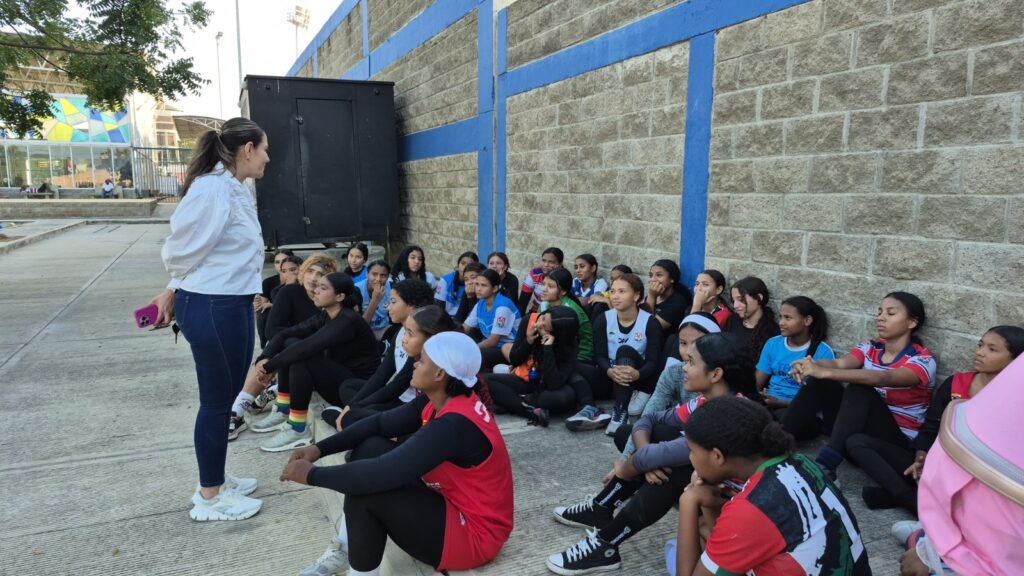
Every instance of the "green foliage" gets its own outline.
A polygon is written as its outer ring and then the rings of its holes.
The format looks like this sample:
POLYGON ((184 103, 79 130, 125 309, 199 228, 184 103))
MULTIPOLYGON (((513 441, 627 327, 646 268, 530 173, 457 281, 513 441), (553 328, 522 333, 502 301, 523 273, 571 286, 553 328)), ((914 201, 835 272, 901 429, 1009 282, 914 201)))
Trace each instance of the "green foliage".
POLYGON ((40 118, 48 115, 52 99, 45 91, 27 90, 13 81, 17 68, 43 58, 53 67, 61 71, 72 81, 82 84, 90 107, 119 110, 131 93, 137 91, 165 99, 174 99, 189 93, 197 93, 207 81, 194 71, 192 59, 178 55, 182 48, 182 31, 206 27, 210 13, 201 1, 176 2, 172 9, 165 0, 0 0, 0 90, 0 120, 13 132, 24 134, 41 128, 40 118))

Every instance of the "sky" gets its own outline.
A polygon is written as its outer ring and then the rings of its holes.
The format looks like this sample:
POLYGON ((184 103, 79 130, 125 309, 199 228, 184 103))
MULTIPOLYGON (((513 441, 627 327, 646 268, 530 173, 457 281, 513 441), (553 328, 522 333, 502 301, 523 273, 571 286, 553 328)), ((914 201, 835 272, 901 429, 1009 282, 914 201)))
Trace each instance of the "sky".
MULTIPOLYGON (((238 100, 239 93, 238 50, 236 31, 235 0, 205 0, 207 8, 213 12, 207 27, 197 31, 185 31, 183 35, 184 53, 194 59, 194 69, 211 83, 204 86, 200 95, 189 95, 171 104, 187 114, 229 118, 239 115, 238 100), (215 38, 218 31, 223 33, 220 43, 220 91, 222 95, 218 102, 217 43, 215 38)), ((310 25, 308 29, 298 31, 298 53, 302 51, 343 0, 237 0, 240 8, 242 73, 247 74, 284 76, 295 61, 295 27, 287 21, 287 14, 298 4, 310 11, 310 25)))

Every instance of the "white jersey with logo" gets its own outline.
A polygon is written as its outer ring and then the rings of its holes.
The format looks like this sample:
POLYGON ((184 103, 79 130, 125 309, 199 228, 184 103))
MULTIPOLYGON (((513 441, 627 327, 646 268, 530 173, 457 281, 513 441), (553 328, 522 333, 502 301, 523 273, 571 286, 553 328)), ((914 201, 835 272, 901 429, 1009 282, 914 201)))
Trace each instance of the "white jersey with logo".
POLYGON ((646 333, 647 323, 652 319, 652 315, 647 311, 640 309, 636 320, 628 333, 621 333, 616 311, 612 309, 605 312, 605 317, 607 328, 608 359, 615 360, 619 347, 627 346, 636 350, 641 356, 646 357, 645 353, 648 341, 646 333))

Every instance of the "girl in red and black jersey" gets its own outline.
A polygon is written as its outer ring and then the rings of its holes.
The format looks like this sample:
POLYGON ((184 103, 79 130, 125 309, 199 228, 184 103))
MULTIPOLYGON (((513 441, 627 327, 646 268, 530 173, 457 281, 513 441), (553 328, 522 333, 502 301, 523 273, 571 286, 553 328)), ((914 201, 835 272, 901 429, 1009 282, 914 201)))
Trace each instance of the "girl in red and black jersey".
POLYGON ((733 314, 725 299, 724 292, 726 285, 725 277, 720 271, 713 269, 707 269, 697 275, 693 291, 694 295, 691 313, 704 312, 712 314, 719 326, 724 329, 728 318, 733 314))
POLYGON ((752 402, 761 402, 756 387, 753 362, 733 337, 718 332, 699 338, 688 348, 685 369, 685 390, 699 394, 680 406, 642 416, 633 429, 633 440, 637 450, 626 458, 615 462, 613 468, 603 479, 604 487, 599 493, 571 506, 559 507, 554 510, 555 520, 566 525, 588 528, 587 537, 564 552, 550 556, 547 563, 549 570, 559 574, 584 574, 589 572, 616 569, 620 564, 619 547, 624 541, 656 522, 668 513, 690 480, 693 470, 689 461, 690 452, 685 437, 687 423, 694 412, 698 413, 708 399, 731 395, 742 395, 752 402))
POLYGON ((440 570, 468 570, 492 561, 507 540, 513 526, 513 481, 508 451, 486 401, 490 399, 477 375, 481 362, 479 349, 469 336, 456 332, 443 332, 427 340, 415 368, 411 385, 421 392, 416 401, 358 422, 320 443, 295 451, 281 474, 281 479, 333 489, 346 494, 344 508, 347 533, 347 550, 351 575, 378 575, 388 537, 413 557, 440 570), (365 457, 340 466, 318 467, 313 465, 320 457, 351 449, 361 449, 365 457), (397 447, 390 438, 412 434, 397 447))
POLYGON ((980 393, 990 381, 1024 351, 1024 329, 1014 326, 996 326, 987 331, 978 342, 973 361, 973 371, 955 373, 938 386, 932 398, 920 430, 909 446, 886 442, 865 433, 854 434, 847 440, 846 447, 850 457, 880 486, 864 486, 862 496, 869 509, 882 509, 900 506, 916 512, 917 498, 917 482, 920 478, 926 454, 937 437, 943 412, 952 400, 967 400, 980 393))
MULTIPOLYGON (((833 479, 844 457, 849 455, 848 439, 860 432, 891 444, 908 448, 923 423, 934 385, 936 362, 929 350, 923 346, 918 335, 926 320, 924 303, 916 296, 905 292, 891 292, 881 301, 876 319, 878 339, 861 343, 842 358, 834 360, 815 360, 808 358, 792 363, 792 376, 801 384, 806 377, 847 383, 829 442, 820 451, 816 460, 833 479)), ((798 407, 795 402, 790 405, 790 411, 821 409, 809 404, 798 407)))

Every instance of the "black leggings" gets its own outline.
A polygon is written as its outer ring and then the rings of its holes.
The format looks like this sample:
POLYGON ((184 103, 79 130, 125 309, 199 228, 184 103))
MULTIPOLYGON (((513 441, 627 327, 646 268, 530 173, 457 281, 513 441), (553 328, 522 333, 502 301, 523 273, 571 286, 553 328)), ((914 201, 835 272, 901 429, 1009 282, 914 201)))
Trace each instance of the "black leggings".
POLYGON ((338 383, 355 375, 348 368, 323 356, 316 356, 295 363, 280 371, 278 378, 279 391, 290 394, 290 409, 301 411, 307 411, 313 392, 318 392, 325 401, 334 405, 340 405, 341 400, 338 396, 338 383))
POLYGON ((898 445, 863 433, 859 433, 849 437, 846 443, 847 452, 851 460, 861 467, 876 483, 889 494, 893 502, 915 513, 917 509, 917 485, 912 478, 904 476, 903 472, 914 463, 915 451, 910 448, 905 437, 898 445))
MULTIPOLYGON (((815 438, 822 433, 831 434, 842 402, 844 393, 841 384, 834 381, 813 379, 804 384, 781 414, 777 415, 782 427, 799 441, 815 438), (817 416, 820 411, 822 417, 817 416)), ((856 384, 851 387, 866 388, 856 384)))
POLYGON ((842 400, 829 443, 830 448, 849 458, 848 440, 855 435, 864 435, 897 446, 909 449, 909 440, 902 432, 885 402, 874 388, 850 383, 845 389, 842 400))
POLYGON ((269 317, 270 312, 256 313, 256 326, 261 348, 265 348, 268 341, 266 334, 266 327, 269 317))
MULTIPOLYGON (((529 384, 513 374, 492 374, 487 376, 487 384, 492 398, 495 404, 510 413, 526 417, 531 416, 531 411, 527 405, 544 409, 557 413, 570 411, 575 407, 576 395, 572 387, 564 385, 556 389, 537 392, 532 392, 529 384)), ((574 373, 573 379, 583 379, 574 373)))
POLYGON ((579 407, 590 405, 595 405, 595 399, 602 400, 609 400, 614 398, 614 391, 611 382, 601 370, 598 365, 577 360, 575 371, 582 377, 582 381, 571 381, 570 383, 576 393, 577 401, 579 407))
MULTIPOLYGON (((417 560, 434 567, 440 564, 443 552, 446 527, 446 503, 441 494, 417 481, 393 490, 360 496, 346 495, 344 505, 345 522, 349 536, 349 560, 351 568, 361 571, 370 571, 379 567, 382 562, 388 536, 404 551, 417 560)), ((352 450, 349 460, 375 458, 394 448, 398 444, 383 437, 371 437, 352 450)))
MULTIPOLYGON (((655 523, 667 514, 677 502, 684 489, 691 480, 693 469, 690 464, 671 468, 668 474, 668 480, 659 484, 647 483, 642 476, 635 480, 627 482, 617 478, 613 482, 621 483, 615 495, 617 501, 626 500, 618 513, 609 524, 599 530, 598 535, 604 541, 617 546, 643 529, 655 523)), ((658 423, 652 431, 652 443, 679 439, 679 431, 675 429, 658 423)), ((616 444, 621 451, 625 446, 627 433, 621 436, 616 433, 616 444)))
MULTIPOLYGON (((606 374, 600 374, 605 382, 612 387, 616 406, 624 407, 630 402, 633 392, 644 392, 648 394, 653 393, 656 384, 657 376, 635 381, 626 386, 620 385, 611 380, 606 374)), ((639 370, 645 362, 645 358, 633 348, 626 346, 620 346, 616 355, 615 362, 620 365, 630 365, 639 370)), ((660 351, 647 350, 647 353, 659 353, 660 351)))
POLYGON ((481 367, 481 372, 490 372, 496 364, 507 364, 508 362, 501 350, 502 344, 499 344, 494 347, 488 348, 481 348, 481 354, 482 358, 481 367))

